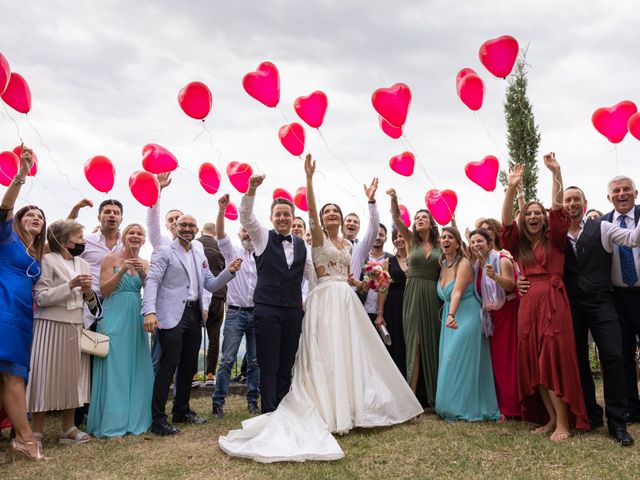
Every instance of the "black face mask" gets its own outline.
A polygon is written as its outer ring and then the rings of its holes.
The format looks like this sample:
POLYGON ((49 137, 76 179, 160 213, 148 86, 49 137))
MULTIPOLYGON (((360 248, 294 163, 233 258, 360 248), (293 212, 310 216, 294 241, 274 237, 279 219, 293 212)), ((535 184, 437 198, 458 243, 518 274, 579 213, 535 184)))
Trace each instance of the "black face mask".
POLYGON ((68 253, 74 257, 81 255, 84 252, 85 248, 85 244, 83 243, 75 243, 73 247, 71 248, 67 248, 68 253))

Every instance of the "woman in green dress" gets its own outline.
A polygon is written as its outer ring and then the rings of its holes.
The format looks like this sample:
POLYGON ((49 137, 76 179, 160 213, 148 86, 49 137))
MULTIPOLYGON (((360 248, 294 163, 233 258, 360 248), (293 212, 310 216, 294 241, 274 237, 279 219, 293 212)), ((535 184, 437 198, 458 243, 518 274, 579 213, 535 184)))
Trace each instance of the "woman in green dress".
POLYGON ((391 212, 393 220, 400 233, 408 244, 408 262, 407 281, 403 304, 403 324, 407 356, 407 381, 424 407, 435 407, 441 321, 439 313, 442 303, 437 294, 436 288, 441 268, 438 260, 441 253, 440 249, 438 228, 428 210, 418 210, 414 217, 414 223, 411 230, 402 222, 396 193, 393 188, 387 191, 391 198, 391 212))

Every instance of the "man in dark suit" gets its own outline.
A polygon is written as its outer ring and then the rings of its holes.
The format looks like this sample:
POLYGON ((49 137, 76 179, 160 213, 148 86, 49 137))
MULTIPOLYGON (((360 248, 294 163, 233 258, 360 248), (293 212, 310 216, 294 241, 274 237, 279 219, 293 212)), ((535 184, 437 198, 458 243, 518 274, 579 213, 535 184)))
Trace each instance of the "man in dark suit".
MULTIPOLYGON (((209 343, 207 351, 207 356, 205 374, 205 386, 213 386, 219 353, 220 341, 220 331, 224 316, 224 307, 227 290, 226 286, 211 294, 205 291, 204 298, 205 309, 203 314, 209 343), (208 302, 208 308, 206 308, 208 302)), ((204 251, 206 257, 211 271, 214 276, 218 276, 225 267, 225 260, 220 250, 215 236, 216 226, 212 223, 205 223, 202 229, 202 234, 197 240, 203 245, 204 251)))
MULTIPOLYGON (((637 346, 637 337, 640 333, 640 268, 640 248, 621 247, 614 248, 613 255, 611 277, 615 306, 618 313, 622 337, 622 350, 624 359, 625 379, 627 398, 627 408, 626 419, 630 422, 640 422, 640 400, 638 395, 637 378, 637 368, 635 360, 635 354, 637 346)), ((604 215, 603 220, 625 228, 634 229, 640 221, 640 206, 635 205, 638 192, 633 179, 623 176, 618 176, 609 181, 607 198, 614 205, 614 210, 604 215)))

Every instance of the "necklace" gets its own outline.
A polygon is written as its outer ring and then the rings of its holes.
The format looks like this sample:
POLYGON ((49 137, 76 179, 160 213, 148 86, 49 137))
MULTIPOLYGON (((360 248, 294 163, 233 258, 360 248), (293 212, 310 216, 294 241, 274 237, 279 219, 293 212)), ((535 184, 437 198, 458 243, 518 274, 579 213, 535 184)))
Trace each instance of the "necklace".
POLYGON ((450 264, 449 264, 445 256, 443 255, 440 260, 440 263, 442 267, 447 268, 451 268, 456 265, 462 256, 459 252, 450 264))

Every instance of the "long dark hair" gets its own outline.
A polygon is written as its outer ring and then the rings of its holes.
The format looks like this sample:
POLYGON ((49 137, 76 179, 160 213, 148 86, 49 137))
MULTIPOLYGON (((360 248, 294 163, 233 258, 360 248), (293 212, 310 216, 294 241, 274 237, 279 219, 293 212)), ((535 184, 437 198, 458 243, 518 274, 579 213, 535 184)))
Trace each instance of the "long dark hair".
POLYGON ((25 247, 29 255, 36 258, 39 262, 42 259, 46 237, 47 226, 46 225, 46 218, 44 212, 38 207, 34 205, 27 205, 16 212, 13 219, 13 228, 25 247), (21 221, 25 214, 31 210, 38 210, 41 214, 43 218, 43 224, 42 229, 39 234, 34 237, 22 227, 21 221))
POLYGON ((439 233, 437 225, 431 214, 427 209, 421 209, 415 212, 414 218, 414 222, 412 228, 412 232, 414 241, 419 245, 421 245, 428 241, 434 246, 437 246, 439 239, 439 233), (421 234, 417 230, 415 224, 415 219, 419 213, 423 213, 423 212, 427 214, 430 221, 429 233, 427 238, 422 238, 421 234))
POLYGON ((525 221, 526 212, 531 205, 538 205, 542 211, 544 222, 542 230, 541 242, 543 246, 546 245, 546 234, 548 227, 548 216, 547 211, 543 204, 537 201, 528 201, 521 210, 518 219, 519 238, 518 255, 518 259, 523 265, 533 263, 535 262, 533 240, 528 232, 525 221))
POLYGON ((341 209, 338 204, 332 203, 327 203, 321 207, 319 214, 319 220, 322 228, 326 236, 327 234, 326 229, 323 220, 323 214, 326 208, 330 206, 334 206, 338 211, 340 215, 340 225, 343 225, 344 221, 344 216, 341 209))

